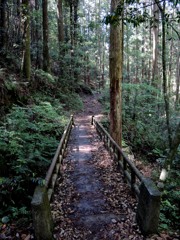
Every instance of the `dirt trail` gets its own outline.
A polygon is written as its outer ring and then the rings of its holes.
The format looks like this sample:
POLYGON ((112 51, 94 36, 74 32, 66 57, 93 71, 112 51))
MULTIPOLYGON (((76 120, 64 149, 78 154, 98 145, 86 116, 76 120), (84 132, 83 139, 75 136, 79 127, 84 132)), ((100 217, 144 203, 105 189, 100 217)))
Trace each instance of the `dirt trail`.
POLYGON ((99 139, 93 126, 90 125, 92 114, 101 118, 101 106, 97 99, 98 95, 94 96, 86 96, 83 101, 84 103, 84 110, 75 116, 75 127, 72 129, 71 136, 68 146, 68 152, 66 158, 64 159, 62 173, 63 177, 63 181, 60 180, 55 192, 54 200, 52 204, 52 211, 55 224, 55 230, 54 235, 56 239, 70 240, 73 239, 86 239, 93 240, 106 239, 110 240, 121 239, 144 239, 140 233, 135 222, 135 216, 136 200, 131 194, 129 188, 123 182, 122 176, 116 169, 116 167, 102 143, 99 139))

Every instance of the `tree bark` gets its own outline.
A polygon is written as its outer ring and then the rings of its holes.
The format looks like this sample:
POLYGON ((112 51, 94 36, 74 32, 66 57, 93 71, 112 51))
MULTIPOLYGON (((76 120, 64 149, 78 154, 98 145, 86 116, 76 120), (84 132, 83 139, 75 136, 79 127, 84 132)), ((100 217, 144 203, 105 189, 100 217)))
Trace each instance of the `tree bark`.
POLYGON ((77 42, 77 30, 78 16, 78 6, 79 0, 75 0, 74 3, 74 37, 73 35, 74 39, 74 43, 76 46, 77 42))
POLYGON ((6 52, 7 36, 7 10, 6 8, 7 0, 1 0, 0 3, 0 50, 1 54, 4 54, 6 52))
MULTIPOLYGON (((173 60, 172 62, 173 56, 173 39, 172 37, 170 44, 170 48, 169 50, 170 54, 168 66, 168 95, 170 98, 172 88, 171 84, 172 86, 172 64, 173 60)), ((173 34, 173 29, 171 29, 171 34, 173 34)))
POLYGON ((69 4, 70 4, 70 31, 71 45, 72 49, 74 46, 74 21, 73 14, 74 16, 73 11, 73 4, 71 0, 69 4))
POLYGON ((40 43, 42 39, 41 34, 41 28, 40 19, 38 15, 39 14, 37 14, 40 9, 40 5, 39 0, 35 0, 35 4, 36 16, 35 33, 36 49, 36 66, 37 68, 41 68, 42 66, 41 54, 40 47, 41 49, 41 45, 40 43))
POLYGON ((57 8, 58 12, 57 16, 58 18, 58 37, 59 43, 63 43, 64 41, 64 28, 63 17, 63 13, 62 0, 58 0, 57 8))
POLYGON ((153 7, 153 16, 154 20, 153 27, 153 50, 152 67, 152 85, 157 88, 158 86, 158 55, 158 41, 159 25, 159 9, 155 1, 154 0, 153 7))
POLYGON ((49 48, 48 44, 49 40, 49 36, 48 21, 48 0, 43 0, 42 2, 43 18, 43 70, 47 72, 50 72, 50 65, 49 48))
POLYGON ((175 109, 177 109, 179 104, 180 104, 180 100, 179 95, 180 95, 179 91, 180 85, 180 54, 179 52, 177 58, 177 62, 176 77, 176 94, 175 105, 175 109))
POLYGON ((166 31, 165 26, 166 22, 165 15, 165 0, 163 0, 163 6, 161 6, 158 0, 155 0, 157 4, 161 14, 162 22, 162 60, 163 84, 163 92, 165 107, 166 119, 166 123, 167 127, 168 135, 169 148, 171 148, 171 141, 172 143, 171 136, 170 119, 169 102, 167 87, 167 83, 166 66, 166 31))
MULTIPOLYGON (((109 59, 110 75, 110 131, 111 135, 116 142, 121 146, 122 144, 122 84, 123 56, 123 23, 122 18, 119 23, 116 25, 111 24, 110 27, 110 55, 109 59)), ((119 0, 111 0, 111 14, 114 11, 119 3, 119 0)), ((123 5, 123 0, 122 3, 123 5)))
POLYGON ((130 37, 129 30, 130 32, 129 27, 127 24, 126 29, 126 70, 127 74, 126 72, 127 83, 131 82, 130 81, 130 59, 129 54, 130 56, 129 52, 130 54, 129 47, 129 41, 130 37))
POLYGON ((29 6, 29 2, 28 0, 24 0, 22 1, 23 7, 23 11, 22 11, 24 23, 23 43, 23 62, 22 60, 23 65, 22 70, 24 77, 30 80, 31 74, 31 64, 30 47, 30 17, 29 6))
POLYGON ((63 74, 63 67, 64 69, 63 64, 64 64, 63 61, 63 57, 65 53, 63 45, 65 37, 64 36, 64 28, 63 13, 63 9, 62 0, 58 0, 57 7, 57 15, 58 29, 58 33, 59 49, 59 66, 60 76, 64 75, 63 74))
POLYGON ((167 83, 166 66, 166 40, 165 19, 165 0, 164 0, 163 4, 163 8, 161 12, 162 20, 162 58, 163 76, 163 90, 165 106, 166 117, 166 121, 168 133, 169 146, 171 149, 171 137, 170 120, 169 103, 167 87, 167 83))

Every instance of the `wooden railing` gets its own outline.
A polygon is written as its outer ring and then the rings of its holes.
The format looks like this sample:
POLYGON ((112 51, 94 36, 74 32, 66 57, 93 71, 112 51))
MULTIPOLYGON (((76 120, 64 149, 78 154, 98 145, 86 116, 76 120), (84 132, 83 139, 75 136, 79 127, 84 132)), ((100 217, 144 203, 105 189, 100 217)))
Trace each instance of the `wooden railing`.
POLYGON ((43 186, 37 186, 34 192, 34 193, 31 204, 32 208, 33 222, 34 230, 36 239, 39 240, 53 240, 53 223, 50 206, 50 202, 58 176, 63 159, 64 154, 66 149, 69 137, 72 127, 72 125, 74 125, 73 117, 72 115, 65 129, 57 149, 51 164, 47 172, 45 179, 45 185, 43 186))
POLYGON ((138 200, 138 205, 136 214, 136 218, 140 228, 142 232, 146 235, 152 233, 157 232, 158 228, 159 217, 161 197, 161 194, 151 179, 143 176, 133 163, 123 152, 119 145, 116 143, 110 135, 98 121, 92 116, 91 124, 94 125, 102 141, 104 141, 105 146, 113 157, 122 171, 124 178, 131 188, 136 195, 138 200))
POLYGON ((53 159, 51 164, 46 175, 45 180, 45 185, 48 190, 48 197, 50 201, 54 188, 58 175, 63 158, 66 148, 69 137, 71 130, 72 126, 74 123, 73 117, 72 115, 67 126, 65 129, 59 144, 53 159))
POLYGON ((131 188, 135 193, 137 196, 138 197, 140 192, 139 189, 141 182, 143 182, 143 176, 135 166, 132 162, 132 161, 127 158, 129 157, 127 157, 119 146, 113 139, 110 135, 99 122, 96 121, 94 117, 92 117, 92 124, 94 124, 101 139, 102 140, 109 151, 113 156, 118 165, 121 169, 123 173, 125 179, 131 187, 131 188))

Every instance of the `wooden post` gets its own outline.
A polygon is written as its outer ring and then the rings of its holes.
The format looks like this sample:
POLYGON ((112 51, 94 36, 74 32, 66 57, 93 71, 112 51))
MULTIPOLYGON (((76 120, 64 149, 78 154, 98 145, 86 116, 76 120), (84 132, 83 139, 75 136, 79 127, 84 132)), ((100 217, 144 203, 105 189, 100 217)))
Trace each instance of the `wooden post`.
POLYGON ((134 185, 136 181, 136 177, 135 173, 133 169, 131 169, 131 190, 134 191, 134 185))
POLYGON ((33 222, 36 240, 53 240, 53 222, 51 213, 49 200, 48 197, 47 190, 45 186, 37 186, 35 190, 31 204, 32 208, 33 222))
POLYGON ((93 125, 94 121, 94 116, 93 114, 91 121, 91 125, 93 125))
POLYGON ((125 158, 123 158, 123 172, 124 178, 124 182, 127 182, 125 173, 127 169, 127 163, 125 158))
POLYGON ((74 120, 74 116, 72 115, 71 114, 72 121, 72 125, 75 126, 74 120))
POLYGON ((157 232, 158 228, 159 219, 160 207, 161 198, 161 194, 155 185, 150 178, 144 178, 142 183, 140 187, 140 191, 138 204, 136 217, 138 225, 139 225, 140 229, 144 235, 146 235, 157 232))

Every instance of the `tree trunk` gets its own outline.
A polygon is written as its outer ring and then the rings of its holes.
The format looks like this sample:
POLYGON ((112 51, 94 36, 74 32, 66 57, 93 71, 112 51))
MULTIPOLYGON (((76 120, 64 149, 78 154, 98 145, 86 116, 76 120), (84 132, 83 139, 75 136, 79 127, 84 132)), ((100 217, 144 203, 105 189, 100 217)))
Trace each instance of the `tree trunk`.
POLYGON ((76 46, 77 42, 77 30, 78 16, 78 6, 79 0, 75 0, 74 3, 74 37, 73 35, 74 39, 74 43, 76 46))
POLYGON ((17 4, 17 10, 16 14, 17 18, 15 25, 16 31, 16 42, 19 43, 20 43, 21 39, 21 1, 19 0, 17 0, 16 6, 17 4))
POLYGON ((136 42, 135 51, 136 55, 135 60, 136 64, 135 73, 135 79, 134 83, 137 83, 135 84, 139 83, 139 65, 138 61, 139 59, 138 55, 139 47, 138 40, 139 42, 138 37, 138 30, 136 27, 136 42))
POLYGON ((153 21, 154 19, 153 28, 153 50, 152 67, 152 85, 157 88, 158 86, 158 41, 159 25, 159 10, 157 5, 155 1, 154 0, 153 7, 153 21))
POLYGON ((59 43, 63 43, 64 41, 64 30, 63 17, 63 13, 62 0, 58 0, 57 8, 58 12, 57 16, 58 18, 58 37, 59 43))
POLYGON ((130 81, 130 59, 129 54, 130 56, 129 52, 130 54, 129 47, 129 42, 130 36, 129 31, 129 27, 127 24, 126 29, 126 60, 127 58, 126 64, 126 68, 127 74, 126 72, 127 83, 131 82, 130 81))
POLYGON ((42 2, 43 18, 43 70, 47 72, 50 72, 50 65, 49 48, 48 44, 49 38, 48 21, 48 0, 43 0, 42 2))
POLYGON ((169 103, 167 87, 167 83, 166 66, 166 39, 165 20, 165 0, 164 0, 163 4, 163 8, 161 12, 162 20, 162 58, 163 76, 163 91, 165 106, 166 117, 166 121, 168 133, 169 146, 171 149, 171 137, 170 120, 169 103))
POLYGON ((74 25, 73 10, 73 4, 71 0, 69 4, 70 4, 70 32, 71 44, 72 50, 74 46, 74 25))
POLYGON ((165 12, 165 0, 163 0, 163 4, 162 8, 158 0, 155 0, 161 13, 162 23, 162 61, 163 79, 163 92, 165 107, 166 119, 166 123, 167 127, 168 135, 169 148, 171 148, 171 137, 170 120, 169 102, 167 87, 167 83, 166 68, 166 34, 165 23, 166 25, 165 12))
POLYGON ((104 75, 105 77, 105 37, 103 37, 103 46, 102 50, 103 48, 102 53, 102 88, 104 89, 106 84, 105 79, 104 75))
POLYGON ((63 9, 62 0, 58 0, 57 7, 57 15, 58 29, 58 33, 59 49, 59 66, 60 76, 64 75, 63 74, 63 57, 65 53, 63 44, 64 42, 64 28, 63 13, 63 9))
MULTIPOLYGON (((151 59, 149 56, 148 66, 148 70, 147 75, 149 82, 151 79, 152 73, 152 69, 151 71, 152 67, 151 59)), ((151 37, 152 33, 151 24, 149 26, 149 48, 151 52, 152 50, 152 38, 151 37)), ((151 14, 152 10, 151 8, 150 11, 150 15, 152 15, 152 12, 151 14)))
MULTIPOLYGON (((122 144, 122 79, 123 73, 122 75, 123 63, 123 22, 121 19, 120 22, 116 25, 111 24, 110 29, 110 58, 109 56, 110 66, 110 131, 111 135, 116 142, 121 146, 122 144)), ((111 14, 115 10, 119 2, 119 0, 111 0, 111 14)))
MULTIPOLYGON (((173 60, 172 62, 173 58, 173 39, 172 37, 170 44, 170 50, 169 48, 170 56, 168 66, 168 95, 170 98, 172 88, 171 84, 172 86, 172 64, 173 60)), ((171 34, 173 34, 173 29, 171 29, 171 34)))
POLYGON ((22 64, 23 62, 22 70, 24 77, 30 80, 31 72, 31 65, 30 48, 30 19, 29 6, 29 2, 28 0, 24 0, 22 1, 23 7, 23 11, 22 11, 24 23, 23 43, 23 59, 22 64))
POLYGON ((42 39, 41 36, 41 30, 40 17, 38 16, 38 12, 40 9, 40 5, 39 0, 35 0, 35 4, 36 16, 35 33, 36 49, 36 66, 37 68, 41 68, 42 67, 41 56, 40 52, 41 45, 40 43, 42 39))
POLYGON ((6 8, 7 0, 1 0, 0 3, 0 50, 1 54, 4 54, 6 52, 7 36, 7 10, 6 8))
POLYGON ((180 98, 179 97, 180 93, 179 95, 180 81, 180 54, 179 52, 177 58, 177 62, 176 77, 176 93, 175 106, 176 110, 177 109, 179 104, 180 104, 180 98))

